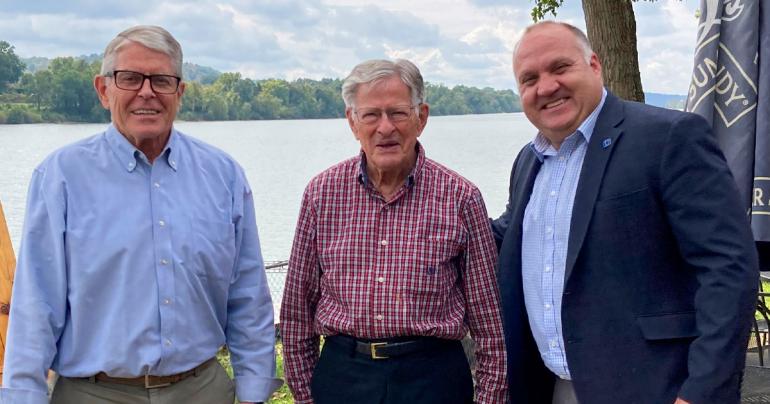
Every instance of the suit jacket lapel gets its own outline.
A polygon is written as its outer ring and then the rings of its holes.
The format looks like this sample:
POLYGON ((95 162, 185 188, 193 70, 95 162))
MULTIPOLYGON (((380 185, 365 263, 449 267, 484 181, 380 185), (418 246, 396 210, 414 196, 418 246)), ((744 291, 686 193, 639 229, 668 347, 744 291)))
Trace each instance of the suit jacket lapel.
POLYGON ((571 274, 591 220, 594 206, 604 175, 607 164, 619 138, 622 134, 622 123, 624 119, 623 101, 608 92, 604 105, 599 115, 586 152, 577 188, 572 213, 565 272, 565 284, 571 274))
POLYGON ((516 187, 515 203, 514 204, 516 210, 513 215, 517 225, 518 234, 517 245, 521 245, 522 230, 521 226, 523 221, 523 216, 531 195, 536 177, 541 165, 534 152, 528 149, 529 157, 522 162, 521 173, 517 180, 516 187))
POLYGON ((514 169, 514 175, 511 193, 513 209, 500 253, 500 284, 507 287, 500 289, 503 300, 515 301, 517 306, 523 298, 521 290, 521 256, 522 228, 523 216, 531 194, 535 179, 540 168, 541 164, 532 150, 523 150, 521 158, 514 169), (518 285, 512 288, 507 286, 518 285))

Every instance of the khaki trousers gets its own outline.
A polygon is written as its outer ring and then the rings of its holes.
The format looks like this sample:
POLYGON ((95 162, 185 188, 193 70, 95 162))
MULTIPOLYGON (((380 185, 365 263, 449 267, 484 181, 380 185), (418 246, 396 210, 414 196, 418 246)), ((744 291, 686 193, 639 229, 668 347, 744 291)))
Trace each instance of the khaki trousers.
POLYGON ((190 377, 166 387, 147 389, 141 386, 133 386, 113 383, 93 381, 87 379, 59 377, 54 387, 51 399, 51 404, 186 404, 234 404, 235 390, 234 384, 220 364, 216 363, 205 368, 199 375, 190 377))

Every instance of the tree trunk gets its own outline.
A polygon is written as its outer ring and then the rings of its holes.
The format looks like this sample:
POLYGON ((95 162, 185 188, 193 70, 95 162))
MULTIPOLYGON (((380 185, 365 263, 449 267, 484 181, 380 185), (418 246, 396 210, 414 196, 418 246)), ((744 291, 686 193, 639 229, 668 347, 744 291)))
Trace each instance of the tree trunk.
POLYGON ((588 37, 594 50, 601 61, 605 86, 616 95, 624 99, 644 102, 644 95, 640 77, 637 48, 635 16, 631 0, 582 0, 586 23, 588 37), (610 25, 607 21, 614 21, 610 25))

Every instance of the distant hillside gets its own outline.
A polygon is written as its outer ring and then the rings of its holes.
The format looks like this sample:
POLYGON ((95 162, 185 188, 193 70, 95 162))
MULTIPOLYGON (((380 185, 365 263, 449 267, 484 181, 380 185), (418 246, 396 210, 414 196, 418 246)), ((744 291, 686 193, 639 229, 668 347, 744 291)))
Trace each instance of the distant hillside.
POLYGON ((183 65, 183 75, 185 81, 194 81, 199 82, 202 84, 211 84, 223 73, 210 67, 198 65, 193 63, 185 62, 183 65))
POLYGON ((647 104, 665 108, 683 110, 685 105, 686 96, 682 95, 678 95, 655 93, 645 93, 645 103, 647 104))
POLYGON ((34 73, 38 71, 47 69, 50 62, 50 59, 42 57, 33 57, 29 58, 19 58, 24 63, 26 72, 34 73))
MULTIPOLYGON (((185 62, 183 65, 183 75, 186 81, 195 81, 204 84, 212 84, 222 73, 210 67, 198 65, 193 63, 185 62)), ((26 67, 25 72, 35 73, 40 70, 44 70, 48 68, 51 59, 43 57, 32 57, 28 58, 20 58, 26 67)), ((89 55, 81 55, 73 58, 77 60, 84 60, 89 64, 95 61, 99 61, 103 58, 102 54, 93 54, 89 55)))

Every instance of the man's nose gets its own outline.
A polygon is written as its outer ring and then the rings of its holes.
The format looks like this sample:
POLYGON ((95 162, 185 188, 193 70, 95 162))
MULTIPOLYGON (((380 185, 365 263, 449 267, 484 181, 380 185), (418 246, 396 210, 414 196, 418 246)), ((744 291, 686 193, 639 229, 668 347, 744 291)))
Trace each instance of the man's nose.
POLYGON ((540 96, 547 96, 552 94, 557 91, 560 87, 560 83, 556 77, 549 75, 543 75, 538 82, 537 93, 540 96))
POLYGON ((151 82, 149 77, 145 77, 142 82, 142 85, 139 90, 138 93, 139 96, 147 98, 148 97, 153 97, 156 95, 152 88, 151 82))
POLYGON ((377 131, 384 134, 388 134, 392 132, 395 128, 395 126, 392 122, 386 111, 382 111, 382 114, 378 123, 377 127, 377 131))

